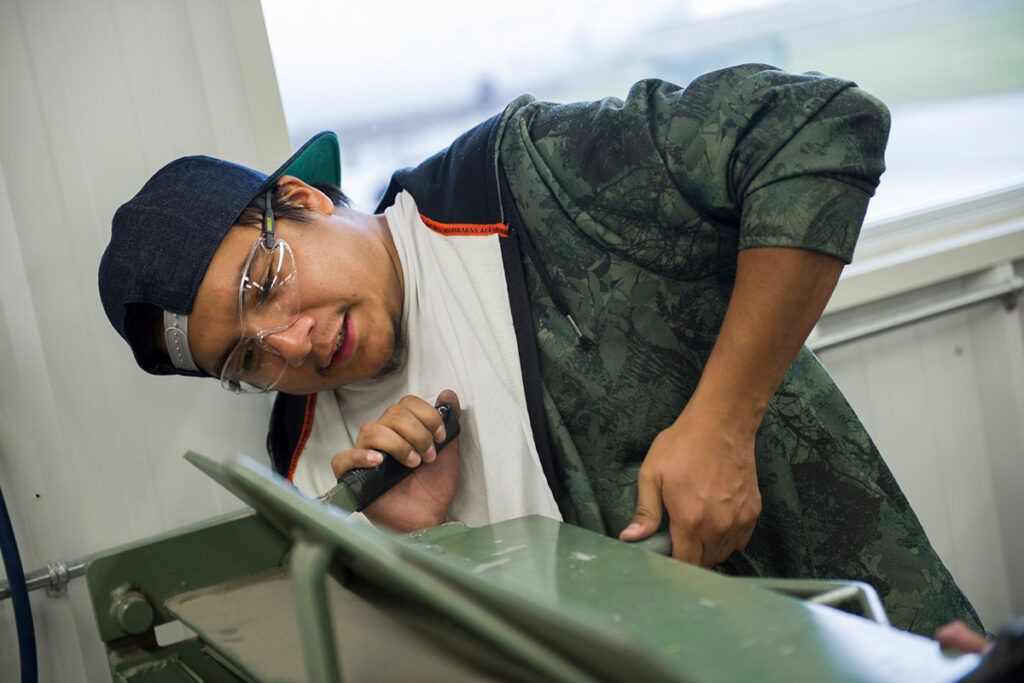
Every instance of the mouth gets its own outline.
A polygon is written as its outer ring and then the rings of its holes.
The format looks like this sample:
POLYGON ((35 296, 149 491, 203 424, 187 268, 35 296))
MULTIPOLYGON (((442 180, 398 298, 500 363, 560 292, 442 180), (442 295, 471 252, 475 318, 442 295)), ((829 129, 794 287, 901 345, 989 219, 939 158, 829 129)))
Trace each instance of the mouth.
POLYGON ((347 311, 343 319, 328 366, 334 366, 345 362, 352 356, 355 349, 356 336, 353 323, 347 311))

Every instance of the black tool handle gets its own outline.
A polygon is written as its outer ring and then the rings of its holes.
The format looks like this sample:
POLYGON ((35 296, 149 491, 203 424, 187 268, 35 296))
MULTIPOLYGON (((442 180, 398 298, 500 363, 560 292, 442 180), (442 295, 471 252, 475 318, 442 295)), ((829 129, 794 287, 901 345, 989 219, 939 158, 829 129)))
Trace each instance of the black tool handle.
MULTIPOLYGON (((410 474, 414 469, 405 466, 387 453, 383 453, 384 458, 381 464, 368 468, 356 468, 348 471, 339 478, 337 482, 347 484, 357 501, 356 511, 361 511, 410 474)), ((442 442, 435 443, 435 449, 439 454, 443 447, 459 435, 460 428, 456 412, 450 403, 445 402, 436 407, 443 420, 446 436, 442 442)))

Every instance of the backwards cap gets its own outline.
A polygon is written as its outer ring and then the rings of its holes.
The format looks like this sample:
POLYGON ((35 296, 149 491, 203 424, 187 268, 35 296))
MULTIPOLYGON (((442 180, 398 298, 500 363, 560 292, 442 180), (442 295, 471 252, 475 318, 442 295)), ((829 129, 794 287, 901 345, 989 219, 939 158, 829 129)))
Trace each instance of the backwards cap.
MULTIPOLYGON (((133 304, 149 304, 183 320, 192 311, 195 296, 213 255, 230 228, 253 199, 275 185, 282 175, 292 175, 309 184, 322 183, 341 185, 340 150, 336 134, 326 131, 316 134, 270 176, 233 163, 206 156, 180 157, 155 173, 132 199, 121 206, 113 217, 111 238, 99 266, 99 289, 104 310, 112 325, 131 347, 139 367, 153 374, 204 375, 197 369, 183 369, 183 363, 168 364, 162 354, 154 354, 148 340, 154 331, 139 328, 130 311, 133 304)), ((185 335, 185 352, 190 356, 185 335)))

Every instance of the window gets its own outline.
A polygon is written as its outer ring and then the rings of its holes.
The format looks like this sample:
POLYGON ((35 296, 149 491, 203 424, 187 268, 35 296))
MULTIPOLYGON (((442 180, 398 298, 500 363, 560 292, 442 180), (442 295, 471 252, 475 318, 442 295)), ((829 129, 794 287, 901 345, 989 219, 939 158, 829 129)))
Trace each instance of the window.
POLYGON ((708 70, 745 61, 767 62, 792 71, 816 70, 852 79, 887 103, 894 113, 886 173, 868 215, 868 224, 936 203, 1024 182, 1024 136, 1017 132, 1024 110, 1024 3, 1008 0, 798 0, 640 0, 628 4, 617 0, 528 0, 499 4, 438 0, 434 2, 342 3, 311 0, 262 0, 292 142, 295 146, 324 127, 337 130, 343 143, 345 187, 362 210, 372 209, 392 170, 425 159, 471 125, 499 111, 508 100, 525 91, 556 102, 625 94, 631 82, 652 75, 683 83, 708 70))

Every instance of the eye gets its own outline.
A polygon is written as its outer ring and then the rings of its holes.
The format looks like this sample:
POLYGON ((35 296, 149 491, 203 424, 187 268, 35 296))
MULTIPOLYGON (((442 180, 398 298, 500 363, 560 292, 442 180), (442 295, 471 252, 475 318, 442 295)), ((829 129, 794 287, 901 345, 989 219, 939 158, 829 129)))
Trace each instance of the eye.
POLYGON ((252 370, 254 366, 254 360, 257 350, 256 340, 252 339, 246 339, 243 348, 243 353, 240 366, 240 370, 242 373, 246 373, 252 370))
POLYGON ((272 295, 275 281, 275 275, 273 269, 265 262, 261 263, 254 261, 243 278, 243 306, 247 309, 256 307, 263 303, 272 295))
POLYGON ((268 269, 262 286, 260 292, 260 303, 265 301, 271 296, 271 288, 273 287, 275 279, 273 273, 268 269))

